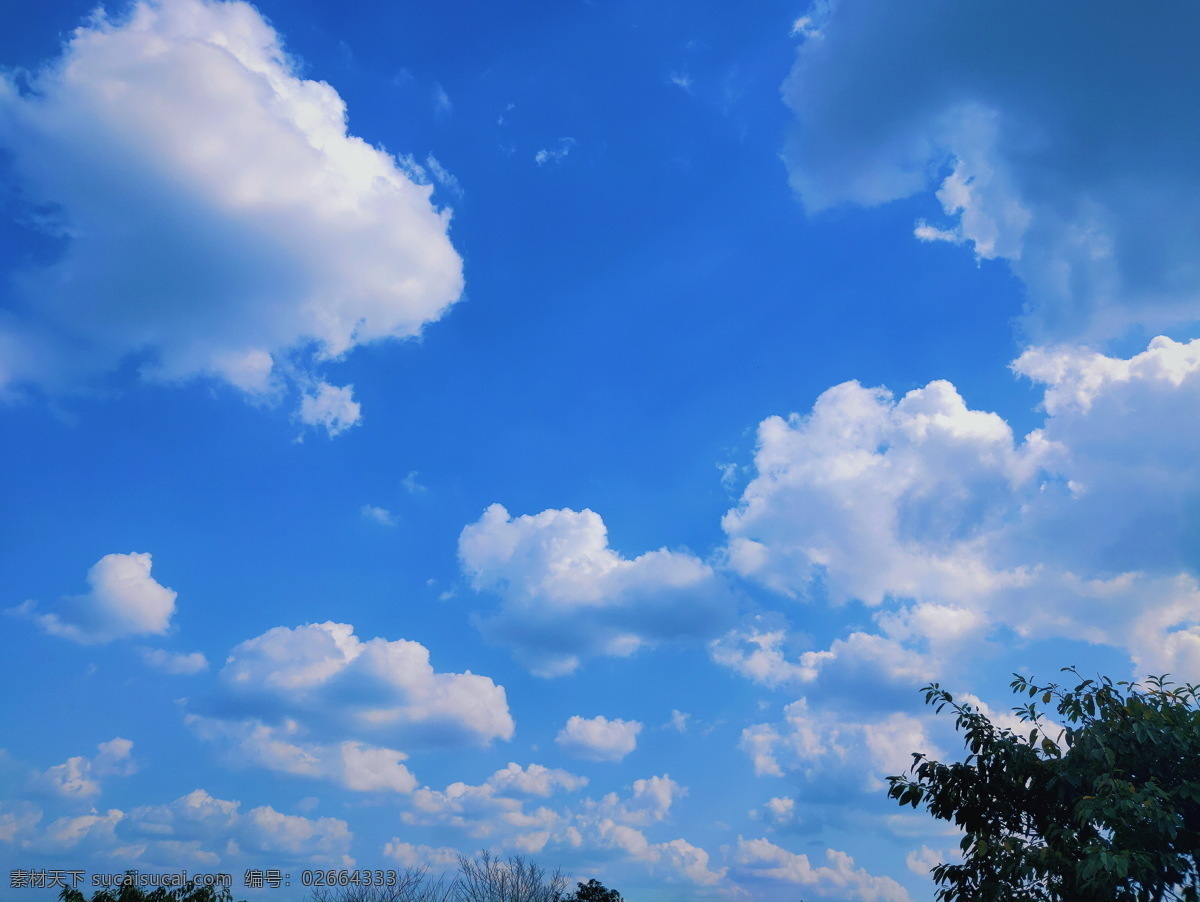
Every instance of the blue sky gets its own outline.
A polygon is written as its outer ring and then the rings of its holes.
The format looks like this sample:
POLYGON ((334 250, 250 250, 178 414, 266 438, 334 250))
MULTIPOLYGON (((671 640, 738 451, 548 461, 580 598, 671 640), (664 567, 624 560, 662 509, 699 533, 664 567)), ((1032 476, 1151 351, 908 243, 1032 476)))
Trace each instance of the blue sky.
POLYGON ((417 4, 164 0, 107 7, 63 1, 14 8, 0 38, 0 424, 0 606, 7 653, 0 660, 0 864, 10 869, 245 871, 250 868, 446 866, 460 852, 514 853, 620 889, 628 899, 931 900, 931 865, 954 858, 957 834, 884 798, 883 778, 906 767, 913 751, 958 755, 954 732, 922 706, 919 687, 935 679, 1008 723, 1013 671, 1050 679, 1066 664, 1127 679, 1153 672, 1200 680, 1199 268, 1200 130, 1190 38, 1200 13, 1181 1, 1134 14, 1123 6, 908 2, 621 3, 417 4))

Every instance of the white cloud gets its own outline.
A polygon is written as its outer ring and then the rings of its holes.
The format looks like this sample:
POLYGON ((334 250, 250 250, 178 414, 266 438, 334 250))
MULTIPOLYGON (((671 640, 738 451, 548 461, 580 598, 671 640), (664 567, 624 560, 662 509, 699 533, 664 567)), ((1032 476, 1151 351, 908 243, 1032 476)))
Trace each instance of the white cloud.
POLYGON ((506 767, 496 772, 488 779, 487 784, 493 787, 499 792, 507 792, 533 796, 548 797, 557 790, 574 791, 586 786, 588 782, 587 778, 575 775, 561 769, 553 769, 537 764, 531 764, 524 768, 511 761, 506 767))
POLYGON ((821 896, 870 902, 910 902, 911 898, 905 889, 892 878, 873 876, 864 869, 855 867, 854 859, 845 853, 832 849, 826 849, 826 864, 814 867, 806 855, 790 852, 764 839, 746 840, 739 835, 734 853, 734 872, 736 877, 747 882, 766 881, 800 885, 821 896))
POLYGON ((443 166, 433 155, 429 154, 426 159, 426 164, 435 182, 453 196, 460 199, 464 196, 464 192, 458 179, 443 166))
POLYGON ((819 781, 825 789, 855 783, 861 791, 877 791, 883 786, 882 777, 906 771, 911 763, 911 751, 919 749, 936 758, 942 754, 926 732, 926 721, 901 712, 863 720, 854 720, 839 711, 810 708, 806 697, 784 706, 782 722, 751 725, 743 730, 739 747, 751 758, 756 775, 781 777, 788 773, 798 774, 811 783, 819 781))
POLYGON ((411 640, 358 639, 351 625, 328 622, 290 628, 278 626, 233 648, 219 676, 226 698, 242 710, 254 710, 265 716, 290 716, 337 731, 382 732, 422 744, 457 743, 489 744, 493 739, 510 739, 514 728, 504 689, 485 676, 469 673, 437 673, 431 665, 427 648, 411 640))
POLYGON ((666 725, 680 733, 686 733, 688 729, 688 722, 691 718, 691 714, 674 709, 672 709, 670 721, 666 725))
POLYGON ((448 847, 433 847, 426 845, 408 843, 394 837, 383 847, 383 855, 396 861, 406 868, 428 867, 435 871, 449 871, 457 866, 460 853, 456 849, 448 847))
POLYGON ((126 811, 114 808, 58 818, 41 826, 42 813, 26 803, 0 803, 0 842, 15 842, 21 850, 53 855, 68 849, 79 861, 117 862, 146 871, 184 868, 227 868, 239 859, 255 866, 264 855, 314 866, 354 866, 349 852, 353 836, 346 821, 331 817, 309 818, 281 813, 266 805, 244 810, 241 802, 217 798, 199 787, 169 803, 139 806, 126 811), (5 827, 12 824, 15 835, 8 838, 5 827))
POLYGON ((357 424, 361 418, 361 406, 352 398, 353 386, 336 387, 322 381, 315 386, 315 391, 303 393, 298 414, 299 420, 306 425, 323 427, 331 438, 357 424))
POLYGON ((493 503, 478 521, 464 528, 459 539, 459 558, 475 590, 500 594, 503 603, 496 614, 476 620, 486 637, 511 646, 519 660, 538 676, 557 676, 575 671, 584 656, 626 656, 645 645, 672 639, 705 638, 712 635, 731 617, 733 602, 727 587, 710 567, 690 554, 662 549, 628 560, 609 547, 606 528, 600 516, 592 511, 554 510, 511 518, 503 506, 493 503))
MULTIPOLYGON (((273 400, 289 378, 302 387, 313 381, 312 369, 365 343, 416 336, 458 299, 462 288, 461 261, 447 237, 448 218, 430 205, 430 187, 416 184, 393 156, 346 132, 346 105, 329 84, 301 78, 274 31, 248 3, 207 0, 157 0, 139 3, 122 19, 109 19, 102 11, 73 33, 60 56, 35 75, 27 92, 9 77, 0 81, 0 139, 29 202, 53 209, 56 233, 65 241, 61 260, 21 275, 24 317, 9 316, 0 329, 0 343, 18 353, 6 357, 5 377, 11 384, 36 383, 54 389, 76 389, 133 354, 146 378, 174 380, 204 375, 220 378, 257 399, 273 400)), ((359 419, 349 393, 323 384, 303 399, 300 417, 337 433, 359 419)))
POLYGON ((562 163, 577 143, 575 139, 570 137, 563 137, 558 139, 557 146, 552 148, 544 148, 537 151, 535 155, 535 162, 540 167, 550 164, 555 165, 562 163))
POLYGON ((106 643, 125 636, 167 633, 175 608, 176 592, 161 585, 151 577, 152 557, 149 553, 108 554, 91 567, 86 578, 91 590, 85 595, 65 597, 62 613, 38 613, 36 602, 28 601, 6 612, 31 620, 47 633, 85 644, 106 643))
POLYGON ((30 837, 35 836, 35 831, 43 816, 42 811, 30 802, 18 801, 0 801, 0 843, 12 844, 23 848, 28 842, 30 837))
POLYGON ((400 482, 405 491, 414 495, 424 493, 428 491, 427 487, 418 481, 418 473, 415 469, 408 472, 400 482))
POLYGON ((610 720, 602 716, 586 719, 576 715, 569 718, 565 726, 555 738, 555 743, 571 756, 592 761, 620 761, 635 750, 638 736, 643 726, 640 722, 617 719, 610 720))
POLYGON ((404 763, 407 753, 372 741, 379 737, 420 748, 467 744, 487 745, 496 739, 510 739, 514 729, 504 689, 486 677, 470 673, 440 673, 433 670, 426 647, 408 640, 358 639, 351 625, 328 622, 291 628, 277 627, 234 647, 219 674, 220 695, 195 703, 187 721, 202 738, 222 744, 235 762, 308 777, 331 780, 351 790, 411 792, 418 783, 404 763))
POLYGON ((1030 307, 1024 330, 1037 340, 1107 339, 1140 324, 1151 330, 1197 321, 1194 300, 1200 287, 1200 267, 1192 250, 1200 236, 1200 182, 1194 162, 1200 154, 1200 131, 1183 87, 1200 77, 1200 67, 1185 36, 1200 26, 1196 9, 1176 3, 1131 33, 1126 18, 1103 12, 1085 16, 1065 7, 962 4, 948 9, 933 0, 888 0, 868 7, 831 2, 796 23, 806 37, 783 93, 797 120, 785 153, 792 185, 811 211, 846 202, 871 205, 934 190, 945 212, 945 224, 918 222, 918 238, 969 244, 981 258, 1003 258, 1027 285, 1030 307))
MULTIPOLYGON (((725 871, 710 868, 707 852, 681 839, 653 843, 642 830, 668 822, 673 804, 688 791, 666 774, 635 780, 625 797, 609 792, 600 799, 586 798, 557 809, 542 805, 528 811, 526 802, 558 792, 573 792, 586 784, 585 778, 535 765, 521 768, 511 763, 478 785, 455 782, 441 791, 423 787, 412 794, 410 809, 401 813, 402 822, 412 827, 453 828, 477 842, 483 840, 491 849, 505 849, 522 854, 538 854, 549 848, 572 853, 581 848, 616 851, 623 857, 664 871, 669 880, 679 877, 699 885, 710 885, 722 880, 725 871)), ((385 854, 408 866, 430 863, 435 866, 453 864, 457 854, 454 848, 420 846, 395 838, 385 848, 385 854)))
POLYGON ((404 752, 351 740, 328 743, 312 741, 308 730, 298 721, 289 718, 276 727, 252 718, 234 721, 189 714, 184 720, 202 739, 221 744, 232 762, 241 766, 261 767, 281 773, 331 781, 353 791, 366 792, 384 791, 402 793, 411 793, 417 784, 416 778, 402 762, 408 757, 404 752))
POLYGON ((980 542, 1012 511, 1016 498, 1062 451, 1037 431, 1016 445, 1009 425, 996 414, 968 409, 952 384, 938 380, 895 401, 885 389, 866 389, 854 381, 836 386, 820 395, 809 416, 771 417, 759 424, 756 475, 746 488, 739 505, 724 516, 723 525, 729 537, 729 564, 737 571, 791 596, 807 589, 815 580, 823 579, 835 603, 853 598, 878 606, 889 595, 953 599, 969 597, 1021 580, 1018 572, 995 572, 983 558, 980 542))
POLYGON ((35 777, 35 784, 46 788, 56 795, 66 799, 79 800, 89 800, 99 795, 101 791, 100 778, 112 775, 125 776, 136 772, 137 766, 131 755, 133 744, 129 739, 117 737, 109 741, 98 744, 98 753, 90 759, 82 756, 71 757, 62 764, 53 766, 35 777))
POLYGON ((565 814, 540 804, 532 811, 526 810, 525 801, 535 798, 547 798, 559 792, 574 792, 587 785, 587 779, 560 769, 550 769, 535 763, 523 768, 513 762, 477 786, 456 781, 441 791, 424 787, 413 793, 411 810, 401 813, 402 822, 415 826, 452 826, 474 838, 497 842, 526 853, 540 852, 554 830, 564 821, 565 814))
POLYGON ((144 662, 149 666, 164 673, 175 675, 193 675, 208 669, 209 663, 206 657, 201 652, 185 653, 174 653, 159 649, 143 648, 139 650, 144 662))
MULTIPOLYGON (((879 607, 876 618, 886 637, 850 636, 844 643, 888 649, 889 671, 919 679, 931 663, 979 642, 998 625, 1033 638, 1067 637, 1126 649, 1141 673, 1169 671, 1187 680, 1200 672, 1200 587, 1185 513, 1200 505, 1200 479, 1194 467, 1200 436, 1189 413, 1200 401, 1200 345, 1159 338, 1127 360, 1072 347, 1032 348, 1015 361, 1014 370, 1045 385, 1045 423, 1019 443, 997 415, 968 409, 949 383, 933 383, 894 402, 885 391, 847 383, 824 392, 808 417, 770 418, 760 425, 755 477, 723 522, 729 536, 728 557, 731 568, 782 593, 806 598, 819 586, 836 602, 856 598, 879 607)), ((713 648, 719 660, 767 683, 806 677, 795 668, 822 663, 806 656, 788 662, 767 630, 753 650, 736 631, 713 648)))
POLYGON ((395 525, 395 520, 393 514, 388 510, 379 506, 368 504, 364 504, 361 510, 361 516, 383 526, 391 527, 395 525))
POLYGON ((354 860, 349 857, 352 834, 346 821, 328 817, 313 819, 281 813, 268 806, 261 806, 250 810, 242 818, 240 837, 243 849, 248 852, 269 853, 283 853, 312 860, 314 863, 327 862, 353 866, 354 860))

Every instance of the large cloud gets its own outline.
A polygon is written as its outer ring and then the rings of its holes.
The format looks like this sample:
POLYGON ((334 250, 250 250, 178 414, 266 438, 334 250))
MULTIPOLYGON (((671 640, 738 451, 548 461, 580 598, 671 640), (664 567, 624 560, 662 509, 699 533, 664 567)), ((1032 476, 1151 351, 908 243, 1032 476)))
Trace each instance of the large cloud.
POLYGON ((554 510, 512 518, 503 506, 493 503, 478 521, 463 528, 458 545, 461 562, 475 589, 499 594, 503 600, 499 613, 476 621, 486 636, 512 646, 518 658, 537 675, 555 676, 575 671, 584 656, 607 655, 622 656, 661 640, 711 637, 732 615, 732 598, 724 584, 708 565, 688 553, 659 549, 628 560, 609 547, 606 528, 600 516, 592 511, 554 510))
POLYGON ((918 237, 970 243, 979 257, 1006 259, 1028 287, 1033 316, 1025 324, 1034 340, 1113 336, 1140 322, 1153 330, 1198 319, 1194 302, 1200 287, 1200 265, 1194 252, 1200 233, 1200 104, 1188 86, 1200 79, 1200 68, 1190 38, 1200 27, 1200 9, 1191 3, 1171 2, 1136 11, 1114 2, 1078 6, 1032 2, 949 4, 928 0, 831 0, 817 4, 783 95, 798 118, 785 155, 794 187, 810 210, 845 202, 876 204, 936 189, 947 222, 918 224, 918 237))
MULTIPOLYGON (((835 603, 854 598, 879 607, 876 618, 890 639, 937 653, 979 638, 990 624, 1007 626, 1026 636, 1065 636, 1126 648, 1140 669, 1192 678, 1200 674, 1200 565, 1192 538, 1200 512, 1200 479, 1195 468, 1200 440, 1193 413, 1200 399, 1200 342, 1180 343, 1158 337, 1145 351, 1125 360, 1068 347, 1031 349, 1014 364, 1016 371, 1045 385, 1045 424, 1018 443, 998 415, 970 410, 949 383, 933 383, 896 401, 885 391, 847 383, 823 393, 809 415, 767 419, 760 425, 755 477, 724 520, 732 568, 783 593, 805 597, 824 591, 835 603)), ((769 683, 804 682, 835 662, 819 652, 790 663, 780 654, 778 638, 766 630, 731 636, 713 649, 719 660, 769 683)), ((836 654, 854 653, 852 636, 836 654)))
POLYGON ((234 647, 219 674, 221 692, 214 698, 198 703, 188 720, 201 736, 224 743, 238 761, 283 772, 333 780, 350 789, 412 792, 417 782, 403 764, 407 753, 373 743, 384 740, 410 749, 452 745, 487 745, 496 739, 511 739, 514 729, 504 689, 489 678, 471 673, 440 673, 432 669, 427 648, 412 640, 358 639, 351 625, 328 622, 291 628, 277 627, 234 647))
POLYGON ((208 0, 156 0, 137 4, 121 21, 98 14, 74 32, 61 55, 22 86, 15 78, 0 79, 0 142, 11 157, 11 170, 28 201, 51 213, 52 228, 63 244, 57 263, 22 274, 17 310, 0 322, 4 381, 69 388, 135 354, 144 375, 165 380, 212 374, 257 397, 275 396, 285 375, 293 377, 304 395, 300 418, 336 433, 356 421, 359 411, 348 393, 310 374, 311 361, 338 358, 362 343, 415 336, 461 295, 461 261, 447 237, 448 217, 430 205, 430 187, 418 184, 395 158, 346 132, 346 105, 330 85, 300 78, 276 33, 248 3, 208 0))
POLYGON ((31 620, 47 633, 85 644, 105 643, 126 636, 167 633, 175 608, 176 592, 160 584, 151 576, 152 558, 150 553, 108 554, 89 569, 87 580, 90 590, 87 594, 65 597, 61 613, 39 613, 36 602, 27 601, 7 612, 31 620))

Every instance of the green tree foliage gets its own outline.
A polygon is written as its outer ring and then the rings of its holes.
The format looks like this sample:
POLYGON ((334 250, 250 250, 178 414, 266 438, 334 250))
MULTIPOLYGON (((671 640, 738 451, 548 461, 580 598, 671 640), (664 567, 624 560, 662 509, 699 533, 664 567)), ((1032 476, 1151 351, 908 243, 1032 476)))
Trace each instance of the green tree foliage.
POLYGON ((1083 679, 1074 668, 1063 668, 1080 680, 1070 691, 1053 683, 1043 686, 1016 674, 1013 691, 1035 700, 1014 710, 1031 731, 1026 735, 997 727, 971 705, 959 703, 936 683, 924 688, 925 698, 939 713, 949 706, 969 752, 962 763, 942 764, 916 752, 910 776, 890 776, 888 794, 902 805, 924 806, 934 817, 953 822, 964 831, 962 864, 939 864, 933 871, 940 902, 1131 902, 1200 901, 1200 686, 1168 683, 1164 677, 1150 678, 1146 684, 1083 679), (1062 727, 1050 726, 1036 705, 1055 703, 1062 727))
MULTIPOLYGON (((173 888, 157 887, 148 889, 137 886, 135 878, 137 872, 127 872, 130 877, 128 883, 115 887, 98 890, 92 896, 90 902, 232 902, 232 894, 228 888, 216 888, 191 884, 173 888)), ((59 895, 60 902, 88 902, 83 893, 76 888, 64 888, 59 895)))
POLYGON ((563 902, 625 902, 620 894, 615 890, 607 888, 593 877, 585 884, 581 882, 577 883, 577 888, 574 894, 566 898, 563 902))

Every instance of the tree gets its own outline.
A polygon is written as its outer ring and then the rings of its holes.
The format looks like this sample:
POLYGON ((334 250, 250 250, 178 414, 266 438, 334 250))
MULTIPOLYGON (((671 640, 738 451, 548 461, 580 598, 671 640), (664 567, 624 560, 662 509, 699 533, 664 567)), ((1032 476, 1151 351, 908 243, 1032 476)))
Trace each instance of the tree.
POLYGON ((453 884, 451 898, 456 902, 561 902, 568 880, 557 870, 548 875, 535 863, 520 856, 512 856, 505 861, 485 851, 475 858, 459 856, 459 873, 453 884))
POLYGON ((425 867, 410 867, 397 873, 395 881, 390 884, 353 885, 313 888, 309 902, 452 902, 455 883, 446 881, 444 876, 432 878, 425 867))
MULTIPOLYGON (((138 886, 135 879, 137 872, 125 872, 129 877, 128 881, 116 887, 95 891, 90 902, 232 902, 232 894, 228 888, 215 888, 191 883, 183 886, 170 888, 158 887, 149 890, 138 886)), ((59 895, 60 902, 89 902, 79 889, 72 888, 64 888, 59 895)))
POLYGON ((1081 902, 1200 902, 1200 685, 1176 685, 1156 676, 1142 684, 1085 679, 1073 668, 1063 668, 1081 680, 1071 691, 1014 674, 1013 691, 1036 700, 1013 710, 1031 729, 1027 736, 998 727, 971 705, 958 702, 935 682, 923 689, 925 700, 939 712, 950 707, 969 753, 962 763, 943 764, 915 752, 911 776, 890 776, 888 794, 902 805, 924 806, 934 817, 953 822, 964 831, 962 864, 940 864, 932 870, 939 902, 1024 902, 1030 900, 1081 902), (1063 723, 1056 740, 1046 735, 1048 724, 1037 707, 1038 698, 1044 706, 1054 701, 1063 723))
POLYGON ((577 888, 574 894, 566 898, 563 902, 625 902, 620 894, 615 890, 607 888, 593 877, 585 884, 581 882, 577 883, 577 888))

